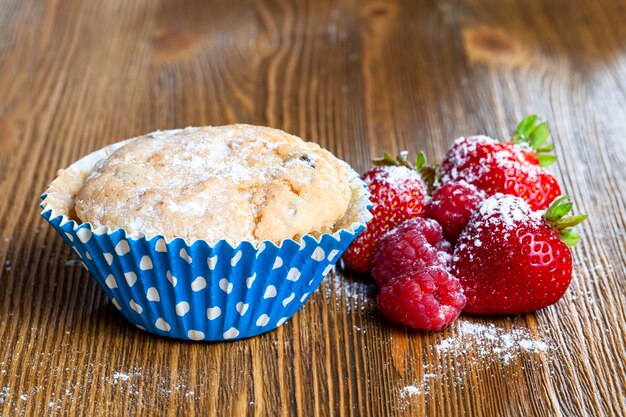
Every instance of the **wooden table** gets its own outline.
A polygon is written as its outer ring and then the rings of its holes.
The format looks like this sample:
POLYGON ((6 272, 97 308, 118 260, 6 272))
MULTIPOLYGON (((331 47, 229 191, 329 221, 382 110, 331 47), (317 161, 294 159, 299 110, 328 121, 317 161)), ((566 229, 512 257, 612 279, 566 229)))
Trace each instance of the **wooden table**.
POLYGON ((626 4, 623 0, 310 1, 151 1, 1 0, 0 5, 0 393, 0 415, 317 415, 542 416, 626 415, 625 329, 626 188, 626 4), (552 168, 566 191, 574 196, 577 210, 591 215, 582 228, 583 240, 574 250, 575 270, 570 290, 558 304, 536 314, 501 318, 464 317, 443 333, 419 333, 389 324, 375 310, 375 290, 367 276, 352 275, 338 268, 288 324, 269 334, 231 343, 184 343, 151 336, 127 324, 39 215, 38 196, 60 168, 108 143, 157 129, 242 122, 278 127, 323 145, 362 172, 382 150, 423 149, 431 159, 439 159, 453 138, 478 131, 505 138, 520 118, 534 111, 550 121, 560 163, 552 168))

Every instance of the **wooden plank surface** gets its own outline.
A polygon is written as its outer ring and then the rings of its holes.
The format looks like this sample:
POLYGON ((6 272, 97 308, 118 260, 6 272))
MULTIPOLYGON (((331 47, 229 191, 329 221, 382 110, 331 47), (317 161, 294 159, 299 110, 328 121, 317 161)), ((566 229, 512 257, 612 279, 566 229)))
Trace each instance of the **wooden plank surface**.
POLYGON ((623 0, 306 1, 282 0, 154 1, 0 0, 0 415, 329 415, 352 416, 411 415, 542 416, 626 415, 625 329, 626 188, 626 4, 623 0), (105 144, 160 128, 245 122, 281 128, 323 145, 361 171, 383 150, 424 149, 430 158, 439 158, 454 137, 480 131, 504 138, 518 119, 534 111, 550 121, 560 163, 553 169, 567 192, 574 195, 578 210, 591 216, 582 228, 583 240, 574 250, 575 270, 572 285, 562 302, 536 314, 490 319, 464 317, 444 333, 421 333, 390 325, 376 313, 372 281, 338 268, 289 323, 272 333, 233 343, 183 343, 149 336, 126 323, 39 215, 38 196, 60 168, 105 144))

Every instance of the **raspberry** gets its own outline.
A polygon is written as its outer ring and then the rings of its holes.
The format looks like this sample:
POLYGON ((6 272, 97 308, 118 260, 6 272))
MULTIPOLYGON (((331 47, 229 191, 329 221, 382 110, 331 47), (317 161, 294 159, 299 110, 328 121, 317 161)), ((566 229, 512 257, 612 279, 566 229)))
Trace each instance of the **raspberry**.
POLYGON ((443 239, 441 226, 433 219, 415 218, 406 221, 386 235, 380 244, 378 253, 374 256, 371 273, 374 278, 381 287, 392 278, 430 266, 436 266, 447 267, 451 260, 452 249, 450 243, 443 239))
POLYGON ((459 281, 442 267, 436 266, 423 269, 393 278, 382 287, 377 299, 379 309, 388 320, 406 325, 412 328, 439 331, 451 324, 459 315, 466 303, 466 299, 459 281))
POLYGON ((454 243, 463 229, 467 224, 477 205, 487 197, 485 193, 463 180, 446 183, 436 190, 427 208, 427 216, 437 221, 442 226, 444 237, 449 241, 454 243))

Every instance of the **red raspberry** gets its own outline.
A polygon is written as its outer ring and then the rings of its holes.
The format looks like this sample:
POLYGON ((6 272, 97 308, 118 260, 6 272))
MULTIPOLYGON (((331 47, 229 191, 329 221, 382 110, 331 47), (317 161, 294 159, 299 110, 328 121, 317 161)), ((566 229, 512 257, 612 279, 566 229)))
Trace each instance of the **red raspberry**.
POLYGON ((451 260, 452 246, 442 237, 442 228, 437 222, 431 219, 415 218, 406 221, 385 236, 380 244, 378 253, 374 256, 371 273, 381 288, 392 278, 427 267, 436 266, 447 267, 451 260))
POLYGON ((406 325, 412 328, 439 331, 451 324, 459 315, 466 303, 466 299, 459 281, 442 267, 429 267, 400 276, 391 280, 381 288, 377 301, 379 309, 388 320, 406 325))
POLYGON ((436 190, 427 208, 427 216, 437 221, 442 226, 444 237, 449 241, 454 243, 463 229, 467 224, 477 205, 487 197, 486 193, 463 180, 459 181, 446 183, 436 190))

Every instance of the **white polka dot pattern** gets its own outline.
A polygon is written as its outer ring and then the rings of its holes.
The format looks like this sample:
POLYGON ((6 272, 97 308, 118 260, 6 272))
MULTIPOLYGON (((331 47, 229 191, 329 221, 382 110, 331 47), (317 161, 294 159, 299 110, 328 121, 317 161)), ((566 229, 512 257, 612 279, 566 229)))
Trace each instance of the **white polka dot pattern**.
POLYGON ((155 326, 156 328, 165 332, 169 332, 171 328, 171 326, 162 318, 158 318, 155 323, 155 326))
POLYGON ((124 277, 129 287, 131 287, 136 283, 137 279, 137 275, 133 272, 126 272, 125 274, 124 272, 124 277))
POLYGON ((223 335, 224 339, 232 339, 236 338, 239 334, 239 332, 236 328, 232 327, 226 331, 223 335))
POLYGON ((257 326, 262 327, 266 326, 269 322, 270 319, 268 315, 267 314, 263 314, 257 319, 256 324, 257 326))
POLYGON ((283 261, 281 257, 276 257, 275 262, 274 260, 273 268, 271 269, 276 269, 280 268, 283 264, 283 261))
POLYGON ((159 302, 160 300, 160 296, 157 289, 154 287, 152 287, 147 290, 146 297, 148 301, 159 302))
POLYGON ((140 314, 143 312, 143 308, 132 299, 131 299, 129 303, 129 307, 133 310, 138 314, 140 314))
POLYGON ((242 302, 238 302, 236 305, 236 309, 238 313, 242 316, 246 313, 249 307, 249 304, 245 304, 242 302))
POLYGON ((324 260, 325 256, 325 252, 324 251, 321 247, 317 247, 314 251, 311 256, 311 258, 319 262, 320 261, 324 260))
POLYGON ((286 277, 287 280, 292 281, 296 281, 300 278, 301 274, 299 270, 295 267, 290 269, 286 277))
POLYGON ((163 238, 159 238, 155 245, 155 251, 158 252, 167 252, 167 247, 164 239, 163 238))
POLYGON ((217 256, 209 257, 207 261, 209 270, 214 270, 217 263, 218 256, 216 255, 217 256))
POLYGON ((185 261, 189 264, 193 263, 192 262, 192 258, 189 255, 185 248, 181 248, 179 252, 179 256, 185 261))
POLYGON ((109 274, 105 280, 105 284, 111 289, 118 288, 117 283, 113 275, 111 274, 109 274))
POLYGON ((212 307, 207 309, 207 316, 208 320, 213 320, 217 318, 221 315, 221 311, 220 307, 216 306, 217 307, 212 307))
POLYGON ((176 314, 181 317, 186 315, 189 311, 190 310, 190 306, 188 302, 183 301, 176 304, 175 309, 176 314))
POLYGON ((192 291, 197 292, 202 290, 206 288, 207 284, 205 278, 201 276, 199 276, 191 283, 191 287, 192 291))
POLYGON ((228 281, 228 279, 224 278, 219 281, 219 288, 228 294, 230 294, 233 288, 233 284, 228 281))
POLYGON ((254 274, 246 279, 246 285, 248 289, 250 289, 256 278, 256 271, 254 274))
POLYGON ((167 279, 174 288, 177 284, 177 278, 170 273, 172 272, 168 270, 166 273, 166 277, 167 279))
POLYGON ((291 293, 291 295, 283 300, 282 303, 283 307, 286 307, 295 297, 295 293, 291 293))
POLYGON ((276 297, 277 293, 277 290, 275 286, 273 285, 268 285, 263 296, 264 299, 272 298, 276 297))
POLYGON ((197 340, 201 340, 205 339, 205 335, 204 332, 196 330, 190 330, 189 329, 188 334, 189 339, 199 341, 197 340))
POLYGON ((311 295, 325 276, 330 271, 354 235, 334 237, 324 234, 320 241, 306 235, 300 242, 288 241, 279 246, 264 241, 256 249, 250 244, 243 244, 234 249, 226 243, 211 248, 201 242, 190 246, 180 239, 168 242, 160 236, 150 240, 139 234, 131 236, 102 227, 96 232, 86 225, 77 226, 69 220, 64 226, 52 223, 71 245, 72 249, 101 285, 113 304, 134 325, 151 332, 172 337, 194 340, 227 340, 253 336, 273 329, 285 323, 311 295))
POLYGON ((79 229, 77 233, 76 234, 78 238, 82 243, 86 243, 91 239, 92 233, 91 229, 87 227, 82 227, 84 228, 79 229))
POLYGON ((130 252, 130 247, 127 241, 123 240, 122 239, 115 247, 115 253, 120 256, 124 256, 130 252))
POLYGON ((238 251, 231 259, 230 263, 233 267, 237 265, 237 263, 241 260, 242 256, 242 251, 238 251))
POLYGON ((139 266, 140 270, 149 270, 153 269, 153 264, 151 258, 148 256, 143 256, 141 259, 140 264, 139 266))

